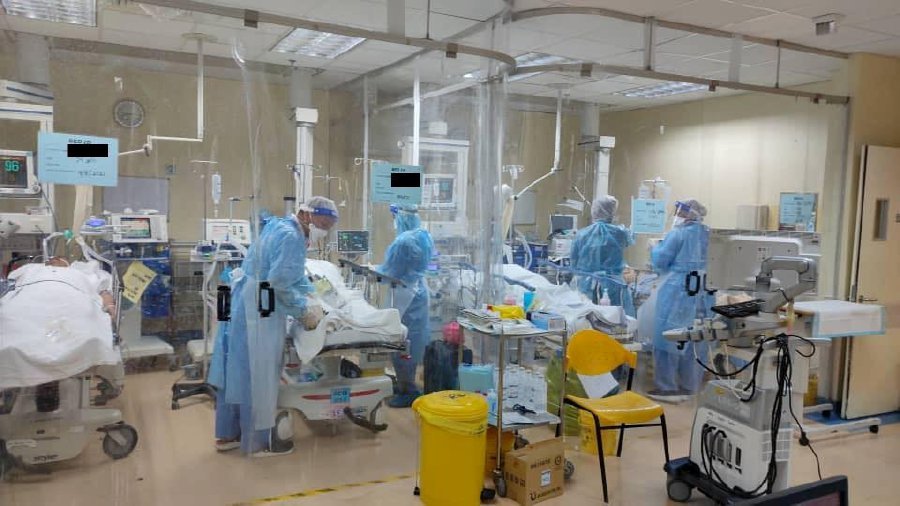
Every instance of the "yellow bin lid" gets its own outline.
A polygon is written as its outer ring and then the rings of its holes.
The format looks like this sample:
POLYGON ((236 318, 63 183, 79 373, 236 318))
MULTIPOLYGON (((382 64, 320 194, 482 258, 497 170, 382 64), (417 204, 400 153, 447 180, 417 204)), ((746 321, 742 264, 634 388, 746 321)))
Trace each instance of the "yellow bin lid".
POLYGON ((412 406, 413 410, 425 418, 431 419, 436 418, 461 422, 482 422, 486 420, 488 412, 488 405, 486 400, 481 394, 462 391, 440 391, 416 398, 412 406))

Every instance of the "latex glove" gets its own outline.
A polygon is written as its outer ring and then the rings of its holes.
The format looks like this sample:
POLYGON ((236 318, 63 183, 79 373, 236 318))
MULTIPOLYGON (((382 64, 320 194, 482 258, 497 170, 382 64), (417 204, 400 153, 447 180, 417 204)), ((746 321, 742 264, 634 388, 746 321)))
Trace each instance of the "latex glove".
POLYGON ((307 308, 302 320, 306 330, 311 330, 316 328, 325 315, 324 311, 320 305, 312 305, 307 308))

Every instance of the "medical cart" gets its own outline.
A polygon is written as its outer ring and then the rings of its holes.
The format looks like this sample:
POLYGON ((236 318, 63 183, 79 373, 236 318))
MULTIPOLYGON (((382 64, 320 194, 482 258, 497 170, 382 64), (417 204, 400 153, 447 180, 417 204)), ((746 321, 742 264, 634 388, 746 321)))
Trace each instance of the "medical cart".
MULTIPOLYGON (((485 341, 490 340, 496 342, 498 351, 498 370, 496 392, 498 399, 498 409, 496 420, 488 423, 498 429, 497 442, 497 466, 494 470, 493 477, 496 493, 501 497, 506 497, 507 487, 503 474, 502 432, 517 432, 521 430, 544 426, 559 425, 558 434, 564 434, 564 421, 561 413, 553 414, 547 412, 521 415, 531 419, 529 423, 512 423, 504 422, 504 411, 508 411, 507 417, 516 411, 503 408, 504 390, 504 375, 507 359, 507 348, 510 342, 517 342, 517 364, 522 364, 523 356, 523 342, 527 339, 544 339, 550 341, 551 348, 557 346, 559 341, 554 342, 552 338, 556 337, 561 340, 563 355, 562 365, 563 369, 563 380, 560 385, 560 399, 565 399, 566 374, 567 362, 565 358, 565 350, 567 346, 567 325, 557 330, 544 330, 534 326, 529 329, 518 328, 508 331, 504 328, 503 322, 489 327, 474 323, 464 315, 460 315, 457 320, 463 329, 482 337, 480 359, 484 361, 486 352, 485 341)), ((567 479, 574 473, 574 465, 567 461, 565 474, 567 479)), ((459 346, 459 363, 462 363, 463 346, 459 346)))

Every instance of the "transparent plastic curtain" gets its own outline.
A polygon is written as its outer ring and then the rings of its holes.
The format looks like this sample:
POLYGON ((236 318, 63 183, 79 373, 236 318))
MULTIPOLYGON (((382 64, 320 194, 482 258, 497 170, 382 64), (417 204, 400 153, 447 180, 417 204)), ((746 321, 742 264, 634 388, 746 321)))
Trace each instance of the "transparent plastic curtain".
MULTIPOLYGON (((75 238, 58 237, 49 243, 50 253, 73 265, 86 258, 77 236, 112 265, 120 281, 131 266, 142 265, 153 277, 136 301, 121 297, 116 314, 100 313, 98 318, 119 319, 117 352, 128 375, 115 377, 91 379, 83 397, 79 376, 39 376, 40 384, 8 389, 0 382, 0 417, 4 417, 2 440, 32 438, 36 426, 27 416, 55 416, 64 447, 35 448, 44 461, 23 460, 16 451, 2 456, 18 458, 21 465, 0 464, 0 503, 6 504, 177 503, 188 501, 193 492, 166 485, 149 495, 138 482, 159 479, 157 459, 197 458, 196 476, 225 476, 222 483, 238 483, 244 474, 226 461, 213 459, 214 407, 207 395, 182 399, 179 411, 169 411, 173 384, 205 380, 205 364, 190 354, 188 343, 203 342, 205 324, 210 351, 216 328, 216 312, 203 304, 202 286, 213 299, 225 261, 211 271, 209 241, 222 242, 221 229, 204 220, 234 221, 249 225, 248 242, 258 238, 261 210, 284 215, 282 197, 293 192, 289 165, 295 160, 295 135, 289 111, 285 62, 279 67, 255 64, 259 51, 252 36, 243 35, 240 21, 131 4, 114 7, 115 14, 132 20, 135 33, 121 34, 120 46, 49 37, 45 56, 21 56, 18 45, 24 34, 5 32, 0 53, 0 79, 32 82, 35 65, 48 65, 47 87, 53 94, 52 115, 54 132, 116 140, 119 172, 112 186, 56 184, 49 199, 0 199, 1 212, 40 214, 39 206, 51 209, 55 230, 71 230, 75 238), (79 427, 79 413, 88 411, 106 427, 122 421, 135 428, 139 440, 132 453, 112 459, 103 433, 91 425, 79 427), (138 38, 155 36, 180 40, 177 51, 148 51, 132 48, 138 38), (198 40, 181 36, 202 26, 211 27, 203 44, 203 73, 198 73, 198 40), (51 477, 36 481, 28 464, 45 463, 51 477), (106 220, 106 228, 96 222, 84 226, 89 217, 106 220), (192 366, 185 377, 181 366, 192 366)), ((39 152, 37 124, 1 118, 0 149, 39 152)), ((0 259, 6 268, 14 253, 23 258, 13 266, 42 262, 40 236, 23 232, 0 242, 0 259)), ((88 284, 89 289, 57 294, 42 293, 38 284, 31 287, 39 297, 103 307, 102 287, 88 284)), ((208 501, 224 503, 249 496, 238 485, 209 490, 208 501)), ((106 339, 106 335, 84 336, 62 323, 56 343, 81 339, 106 339)), ((44 308, 48 313, 21 315, 41 323, 55 318, 54 308, 44 308)), ((79 348, 62 352, 91 361, 94 355, 79 348)), ((0 318, 0 334, 7 339, 10 320, 0 318)), ((49 370, 69 371, 62 360, 49 370)), ((61 310, 72 311, 72 305, 60 304, 61 310)))
MULTIPOLYGON (((506 109, 504 72, 500 65, 483 58, 460 54, 453 58, 438 52, 429 52, 369 79, 369 159, 373 164, 382 161, 422 167, 422 200, 417 214, 435 242, 435 253, 427 278, 430 289, 431 334, 437 338, 447 323, 454 321, 460 308, 488 302, 502 296, 497 283, 502 259, 502 234, 499 221, 502 211, 499 195, 501 159, 506 109)), ((368 222, 372 237, 372 263, 381 264, 386 249, 396 235, 388 202, 378 201, 370 185, 368 222)), ((387 304, 388 294, 381 297, 387 304)))

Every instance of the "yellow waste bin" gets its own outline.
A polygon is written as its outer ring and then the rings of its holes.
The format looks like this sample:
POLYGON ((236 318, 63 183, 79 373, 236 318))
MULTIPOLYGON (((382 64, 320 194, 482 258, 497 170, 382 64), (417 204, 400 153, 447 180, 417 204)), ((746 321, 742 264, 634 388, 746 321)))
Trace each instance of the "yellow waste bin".
POLYGON ((419 421, 420 432, 419 481, 420 497, 423 503, 429 506, 464 506, 481 504, 481 492, 484 485, 484 469, 488 405, 483 396, 476 393, 456 391, 442 391, 420 397, 411 405, 419 421))
MULTIPOLYGON (((580 431, 580 451, 597 456, 597 449, 596 430, 593 417, 590 413, 583 411, 579 411, 580 431)), ((617 454, 618 434, 618 430, 602 430, 601 434, 604 452, 605 456, 613 456, 617 454)))

